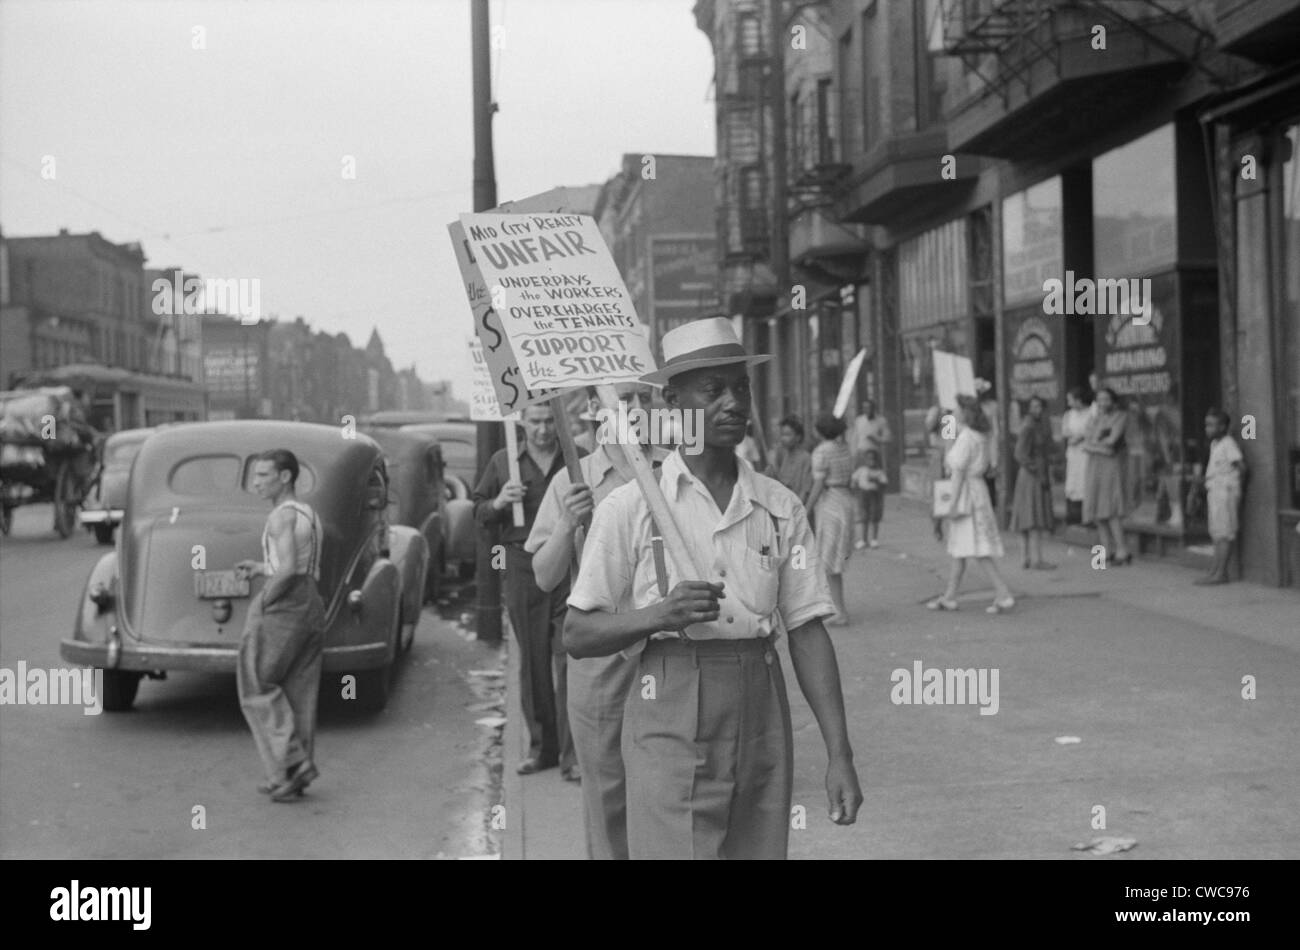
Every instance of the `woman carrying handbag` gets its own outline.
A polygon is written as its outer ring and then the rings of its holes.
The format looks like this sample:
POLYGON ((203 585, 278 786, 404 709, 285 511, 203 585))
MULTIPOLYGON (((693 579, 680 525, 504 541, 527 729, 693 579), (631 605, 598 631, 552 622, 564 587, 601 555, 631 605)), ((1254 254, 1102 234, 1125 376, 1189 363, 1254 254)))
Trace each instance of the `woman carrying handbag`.
POLYGON ((958 400, 963 426, 946 456, 946 463, 952 477, 946 491, 941 483, 936 486, 937 516, 943 518, 946 525, 946 546, 952 561, 947 587, 942 595, 926 603, 927 609, 955 611, 959 608, 955 597, 963 577, 968 559, 978 560, 995 588, 996 598, 985 611, 994 614, 1010 610, 1015 602, 993 559, 1003 557, 1004 551, 997 525, 996 514, 983 477, 989 465, 988 431, 992 428, 975 397, 960 396, 958 400), (943 501, 937 501, 946 493, 950 499, 944 507, 943 501))

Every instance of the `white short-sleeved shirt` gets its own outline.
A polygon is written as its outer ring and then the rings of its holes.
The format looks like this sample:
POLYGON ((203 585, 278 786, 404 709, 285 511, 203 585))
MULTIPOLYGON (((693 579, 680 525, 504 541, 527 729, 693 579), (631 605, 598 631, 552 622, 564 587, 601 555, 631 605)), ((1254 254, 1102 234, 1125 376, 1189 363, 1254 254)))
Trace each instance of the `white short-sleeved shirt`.
MULTIPOLYGON (((567 468, 558 471, 551 479, 524 547, 527 553, 536 554, 557 530, 564 510, 563 498, 572 483, 567 468)), ((608 453, 607 447, 603 445, 578 461, 585 483, 592 488, 594 507, 598 508, 609 494, 629 481, 615 466, 608 453)), ((670 452, 656 445, 644 449, 647 458, 653 463, 661 463, 670 452)))
POLYGON ((1212 442, 1205 477, 1206 488, 1221 491, 1240 491, 1241 473, 1233 465, 1244 460, 1239 447, 1231 435, 1225 435, 1212 442))
MULTIPOLYGON (((787 629, 794 629, 814 619, 833 615, 835 610, 804 507, 791 491, 738 458, 738 478, 726 511, 722 513, 704 485, 690 473, 679 453, 672 453, 662 465, 660 485, 683 539, 707 577, 695 578, 725 584, 718 621, 687 626, 686 635, 692 639, 742 639, 763 637, 777 633, 778 615, 787 629)), ((596 510, 580 568, 568 600, 570 608, 616 612, 647 607, 661 600, 655 569, 649 508, 635 483, 615 489, 596 510)), ((665 551, 669 590, 683 579, 665 551)), ((673 632, 654 636, 675 637, 673 632)))

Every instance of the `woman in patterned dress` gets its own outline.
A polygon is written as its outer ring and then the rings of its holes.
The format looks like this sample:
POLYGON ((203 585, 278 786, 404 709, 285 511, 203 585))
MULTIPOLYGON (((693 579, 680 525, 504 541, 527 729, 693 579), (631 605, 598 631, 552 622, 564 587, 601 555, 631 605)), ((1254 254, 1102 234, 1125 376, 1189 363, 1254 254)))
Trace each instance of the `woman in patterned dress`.
POLYGON ((1097 414, 1090 423, 1084 447, 1089 457, 1082 514, 1085 524, 1095 524, 1108 561, 1114 565, 1126 565, 1132 563, 1132 555, 1126 547, 1122 520, 1127 513, 1124 475, 1127 466, 1126 433, 1129 417, 1112 389, 1102 387, 1096 394, 1097 414))
POLYGON ((934 610, 958 610, 955 598, 969 559, 978 560, 994 586, 996 595, 992 604, 985 610, 989 613, 1000 613, 1011 609, 1015 602, 993 559, 1003 557, 1004 551, 997 525, 996 514, 983 477, 989 466, 988 433, 992 427, 975 397, 958 396, 963 426, 945 458, 953 481, 953 502, 947 512, 941 512, 947 527, 947 549, 952 561, 948 583, 943 595, 928 602, 926 608, 934 610), (957 511, 962 494, 968 494, 970 502, 969 515, 957 511))
POLYGON ((1050 467, 1054 446, 1044 400, 1036 395, 1028 403, 1027 414, 1017 439, 1014 456, 1018 466, 1009 530, 1020 532, 1023 539, 1023 567, 1027 569, 1048 570, 1056 567, 1044 560, 1042 549, 1044 533, 1049 533, 1055 528, 1051 494, 1050 467))
POLYGON ((812 451, 813 486, 807 506, 816 539, 819 559, 825 568, 836 614, 826 625, 841 626, 847 625, 847 614, 843 593, 843 572, 853 549, 854 502, 850 488, 852 457, 844 437, 847 424, 832 415, 826 413, 817 420, 815 428, 823 440, 812 451))

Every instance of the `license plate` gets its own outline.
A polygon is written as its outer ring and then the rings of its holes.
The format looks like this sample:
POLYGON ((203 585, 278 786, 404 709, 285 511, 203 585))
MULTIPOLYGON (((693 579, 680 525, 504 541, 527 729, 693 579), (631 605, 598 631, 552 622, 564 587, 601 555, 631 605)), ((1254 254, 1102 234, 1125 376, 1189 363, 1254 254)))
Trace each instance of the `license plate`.
POLYGON ((251 590, 251 579, 241 579, 233 569, 223 571, 197 571, 194 576, 196 596, 203 599, 242 597, 249 597, 251 590))

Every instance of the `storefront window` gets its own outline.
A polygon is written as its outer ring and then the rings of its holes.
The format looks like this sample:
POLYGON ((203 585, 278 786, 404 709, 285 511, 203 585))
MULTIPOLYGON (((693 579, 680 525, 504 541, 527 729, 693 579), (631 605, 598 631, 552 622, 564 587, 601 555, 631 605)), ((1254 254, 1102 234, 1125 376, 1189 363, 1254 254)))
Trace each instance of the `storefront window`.
POLYGON ((1044 299, 1044 281, 1063 275, 1062 226, 1062 197, 1061 178, 1054 177, 1004 199, 1002 223, 1004 267, 1004 299, 1006 309, 1044 299))
POLYGON ((1174 125, 1169 124, 1097 158, 1093 163, 1094 268, 1098 277, 1133 277, 1152 274, 1173 264, 1176 258, 1176 207, 1174 125))

